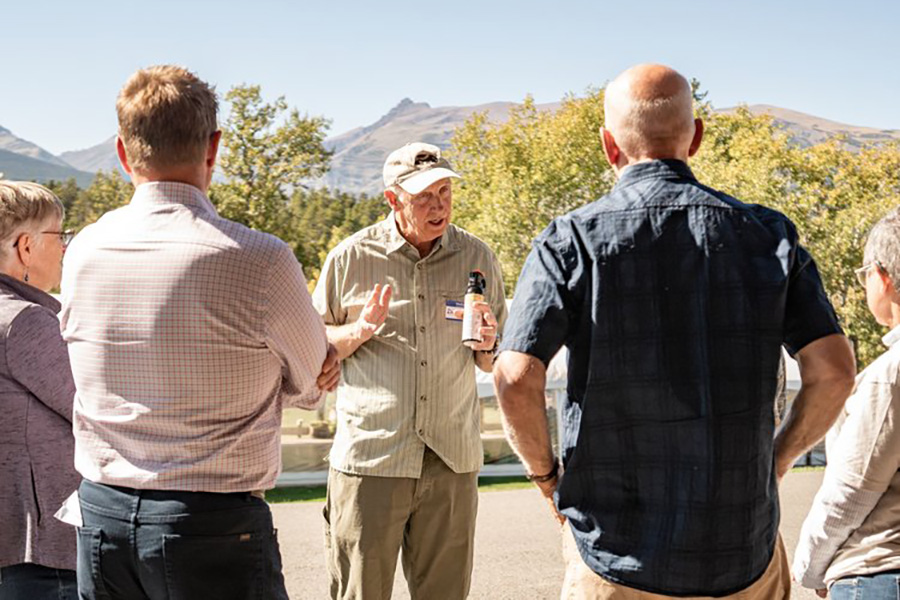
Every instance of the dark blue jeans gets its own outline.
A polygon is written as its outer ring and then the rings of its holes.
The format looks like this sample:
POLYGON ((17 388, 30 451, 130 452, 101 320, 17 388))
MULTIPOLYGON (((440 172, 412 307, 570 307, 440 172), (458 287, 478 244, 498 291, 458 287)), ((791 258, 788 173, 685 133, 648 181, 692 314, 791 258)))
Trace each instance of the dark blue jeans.
POLYGON ((220 494, 213 493, 139 490, 108 486, 82 481, 79 492, 84 526, 78 529, 78 571, 79 597, 84 600, 250 600, 287 600, 278 545, 270 510, 265 501, 248 493, 220 494))
POLYGON ((832 600, 900 600, 900 571, 892 571, 866 576, 859 576, 842 579, 834 583, 830 589, 830 596, 832 600))
POLYGON ((77 595, 76 571, 57 569, 30 563, 23 563, 6 567, 0 568, 0 600, 76 600, 77 595))

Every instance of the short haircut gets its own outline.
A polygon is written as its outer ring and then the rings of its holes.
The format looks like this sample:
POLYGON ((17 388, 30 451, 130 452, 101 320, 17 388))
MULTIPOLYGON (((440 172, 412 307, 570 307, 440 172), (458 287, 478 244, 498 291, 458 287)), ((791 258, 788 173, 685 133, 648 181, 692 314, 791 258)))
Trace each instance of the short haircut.
MULTIPOLYGON (((47 188, 36 183, 9 181, 0 181, 0 240, 5 241, 24 230, 33 230, 54 217, 61 220, 64 216, 65 211, 62 202, 47 188)), ((8 246, 4 242, 0 255, 5 255, 8 246)))
POLYGON ((877 222, 870 231, 864 250, 864 263, 869 264, 877 261, 887 272, 896 287, 900 286, 900 210, 894 210, 877 222))
POLYGON ((217 129, 217 115, 218 105, 215 89, 183 67, 164 65, 139 70, 131 76, 120 91, 116 104, 119 126, 119 135, 123 141, 130 167, 140 170, 198 163, 204 160, 211 136, 217 129))

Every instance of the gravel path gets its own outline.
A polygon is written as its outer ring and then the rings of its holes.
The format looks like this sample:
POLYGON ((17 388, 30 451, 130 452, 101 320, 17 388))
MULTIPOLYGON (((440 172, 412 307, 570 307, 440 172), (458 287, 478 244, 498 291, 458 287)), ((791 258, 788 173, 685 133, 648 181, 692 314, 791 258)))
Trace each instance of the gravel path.
MULTIPOLYGON (((559 532, 537 490, 525 490, 486 492, 481 494, 477 527, 475 566, 470 599, 511 600, 537 600, 558 598, 563 574, 563 566, 559 550, 559 532)), ((323 559, 322 503, 274 504, 273 511, 281 545, 286 580, 290 597, 295 600, 318 600, 328 598, 327 578, 323 559)), ((793 472, 786 477, 781 489, 782 515, 782 534, 791 557, 802 521, 821 482, 823 471, 793 472)), ((409 599, 399 562, 393 599, 409 599)), ((791 597, 796 600, 812 600, 816 594, 796 587, 791 597)))

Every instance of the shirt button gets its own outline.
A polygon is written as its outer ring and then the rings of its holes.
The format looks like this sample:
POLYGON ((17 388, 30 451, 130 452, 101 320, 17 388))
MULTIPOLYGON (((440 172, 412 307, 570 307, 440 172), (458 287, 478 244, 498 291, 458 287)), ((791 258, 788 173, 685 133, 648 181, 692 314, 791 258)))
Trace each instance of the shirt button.
POLYGON ((424 264, 420 263, 417 263, 416 266, 416 268, 420 270, 424 268, 424 264))
POLYGON ((425 401, 427 400, 427 396, 423 395, 421 396, 420 397, 420 401, 424 402, 425 401))
POLYGON ((418 432, 419 435, 422 436, 425 434, 424 429, 419 429, 418 432))
POLYGON ((425 367, 427 366, 427 362, 428 361, 424 360, 420 362, 420 366, 425 367))
POLYGON ((425 326, 420 326, 419 329, 420 332, 425 332, 425 326))
POLYGON ((423 300, 425 299, 425 295, 420 293, 417 297, 419 300, 423 300))

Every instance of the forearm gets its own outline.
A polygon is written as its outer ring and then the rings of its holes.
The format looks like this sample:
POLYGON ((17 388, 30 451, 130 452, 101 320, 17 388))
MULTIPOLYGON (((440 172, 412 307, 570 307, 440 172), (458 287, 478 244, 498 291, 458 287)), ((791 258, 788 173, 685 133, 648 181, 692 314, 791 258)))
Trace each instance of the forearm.
POLYGON ((823 438, 840 413, 844 403, 852 388, 852 383, 825 380, 808 386, 803 386, 793 402, 782 427, 775 438, 775 452, 776 472, 779 478, 785 474, 802 454, 823 438))
POLYGON ((326 327, 326 331, 328 340, 337 350, 339 359, 344 360, 350 356, 363 344, 370 339, 371 335, 366 335, 358 322, 353 322, 345 325, 335 326, 330 325, 326 327))
POLYGON ((836 334, 817 340, 800 350, 797 355, 801 377, 801 388, 790 409, 781 428, 775 438, 775 456, 777 477, 782 477, 791 467, 796 459, 824 436, 836 419, 853 388, 855 375, 855 361, 849 341, 842 335, 836 334))
POLYGON ((554 456, 546 414, 545 401, 545 370, 543 364, 538 360, 526 355, 509 352, 498 357, 494 367, 495 383, 505 431, 511 446, 520 458, 528 473, 542 475, 550 472, 554 465, 554 456))

